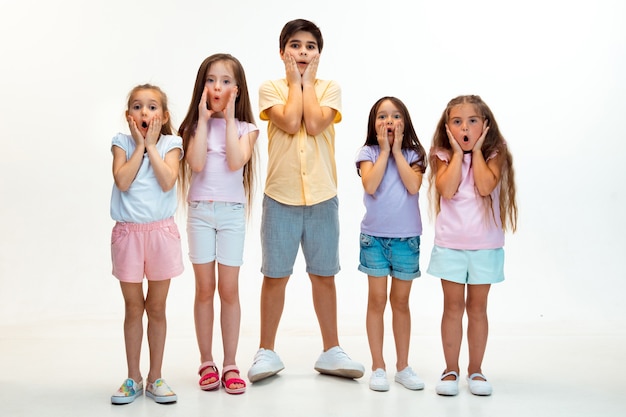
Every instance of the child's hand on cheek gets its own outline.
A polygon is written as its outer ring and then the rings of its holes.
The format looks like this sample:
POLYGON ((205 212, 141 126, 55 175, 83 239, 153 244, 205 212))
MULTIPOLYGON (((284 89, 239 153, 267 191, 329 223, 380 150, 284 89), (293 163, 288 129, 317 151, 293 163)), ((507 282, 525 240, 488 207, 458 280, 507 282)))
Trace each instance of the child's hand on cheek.
POLYGON ((449 129, 447 123, 445 126, 448 139, 452 149, 453 153, 457 154, 461 154, 464 152, 463 151, 460 145, 454 137, 450 130, 449 129))
POLYGON ((472 150, 473 151, 480 151, 485 140, 487 133, 489 130, 489 126, 487 126, 487 120, 485 120, 483 125, 483 129, 482 133, 480 137, 475 144, 472 150))
POLYGON ((146 148, 150 146, 155 146, 159 138, 162 124, 160 117, 154 117, 150 122, 146 136, 145 141, 146 148))
POLYGON ((211 117, 214 112, 210 109, 207 98, 208 94, 208 86, 205 86, 200 102, 198 106, 199 116, 199 122, 206 123, 211 117))
POLYGON ((307 66, 302 77, 303 79, 302 81, 303 85, 307 83, 313 85, 315 81, 320 57, 319 53, 318 55, 314 56, 310 62, 307 66))
POLYGON ((397 152, 401 152, 403 139, 403 135, 404 127, 402 123, 400 123, 395 126, 394 131, 394 140, 392 149, 394 153, 397 152))
POLYGON ((390 146, 389 141, 387 134, 387 128, 385 124, 386 123, 380 123, 377 134, 377 139, 380 151, 388 151, 390 150, 390 146))
POLYGON ((133 138, 135 142, 136 147, 141 148, 143 149, 145 145, 144 142, 144 138, 137 125, 134 119, 129 115, 128 114, 127 118, 129 129, 133 138))
POLYGON ((236 85, 231 91, 228 102, 225 109, 224 110, 224 118, 227 119, 231 120, 235 118, 235 105, 238 93, 238 88, 236 85))
POLYGON ((287 81, 289 85, 301 85, 302 81, 302 78, 298 68, 295 58, 291 55, 286 52, 283 56, 283 61, 285 65, 286 77, 287 81))

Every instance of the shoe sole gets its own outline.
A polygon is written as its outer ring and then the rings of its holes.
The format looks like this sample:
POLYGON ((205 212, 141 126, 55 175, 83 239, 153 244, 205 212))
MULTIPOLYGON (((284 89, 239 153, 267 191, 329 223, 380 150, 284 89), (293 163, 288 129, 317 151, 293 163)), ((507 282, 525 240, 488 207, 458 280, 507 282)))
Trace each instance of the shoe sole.
POLYGON ((323 374, 342 377, 346 378, 355 379, 361 378, 363 376, 364 372, 360 370, 352 369, 326 369, 318 367, 313 368, 320 373, 323 374))
POLYGON ((153 394, 148 391, 146 391, 146 396, 149 398, 153 399, 156 403, 163 404, 177 402, 177 397, 176 395, 168 396, 157 396, 153 394))
POLYGON ((275 370, 257 373, 257 374, 250 375, 249 373, 248 377, 249 381, 253 383, 257 382, 275 375, 277 374, 285 368, 283 366, 281 369, 275 370))
POLYGON ((111 398, 111 402, 112 404, 121 405, 132 403, 135 399, 143 394, 143 392, 141 393, 137 393, 136 395, 132 396, 125 397, 117 396, 112 396, 111 398))

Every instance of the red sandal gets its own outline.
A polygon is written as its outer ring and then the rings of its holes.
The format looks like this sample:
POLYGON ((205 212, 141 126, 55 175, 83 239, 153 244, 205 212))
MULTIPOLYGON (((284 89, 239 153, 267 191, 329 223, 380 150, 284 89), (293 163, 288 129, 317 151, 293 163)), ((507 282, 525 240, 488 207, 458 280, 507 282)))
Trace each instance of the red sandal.
POLYGON ((246 388, 246 383, 243 379, 239 378, 230 378, 226 381, 225 378, 227 372, 234 372, 240 374, 239 368, 235 365, 229 365, 223 368, 222 384, 225 390, 229 394, 241 394, 245 392, 246 388), (242 384, 244 387, 234 388, 229 388, 233 384, 242 384))
POLYGON ((207 391, 211 391, 219 388, 220 383, 220 379, 219 372, 216 365, 213 361, 208 361, 201 364, 198 372, 201 377, 199 381, 199 385, 202 390, 207 391), (213 372, 208 372, 202 376, 202 373, 209 368, 213 368, 213 372), (212 382, 205 384, 204 382, 212 378, 216 379, 212 382))

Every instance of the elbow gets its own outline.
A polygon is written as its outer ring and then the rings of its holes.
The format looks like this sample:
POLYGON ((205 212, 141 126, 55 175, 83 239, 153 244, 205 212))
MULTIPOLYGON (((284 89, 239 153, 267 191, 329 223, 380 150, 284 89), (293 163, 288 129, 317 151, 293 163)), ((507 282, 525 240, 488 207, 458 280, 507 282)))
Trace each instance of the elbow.
POLYGON ((130 183, 122 182, 116 179, 115 182, 116 187, 122 192, 127 192, 130 187, 130 183))
POLYGON ((176 179, 169 181, 160 184, 163 192, 168 192, 172 190, 176 184, 176 179))

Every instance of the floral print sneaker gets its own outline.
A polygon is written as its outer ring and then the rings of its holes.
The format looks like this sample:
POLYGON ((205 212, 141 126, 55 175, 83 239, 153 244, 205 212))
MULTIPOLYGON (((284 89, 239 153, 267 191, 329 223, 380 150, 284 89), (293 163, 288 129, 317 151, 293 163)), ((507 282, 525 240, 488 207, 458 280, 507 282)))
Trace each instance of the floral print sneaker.
POLYGON ((143 395, 143 381, 135 382, 132 378, 127 378, 120 387, 111 397, 111 404, 127 404, 132 402, 139 396, 143 395))
POLYGON ((159 378, 153 383, 148 383, 146 389, 146 396, 153 399, 157 403, 171 403, 177 401, 177 396, 163 379, 159 378))

